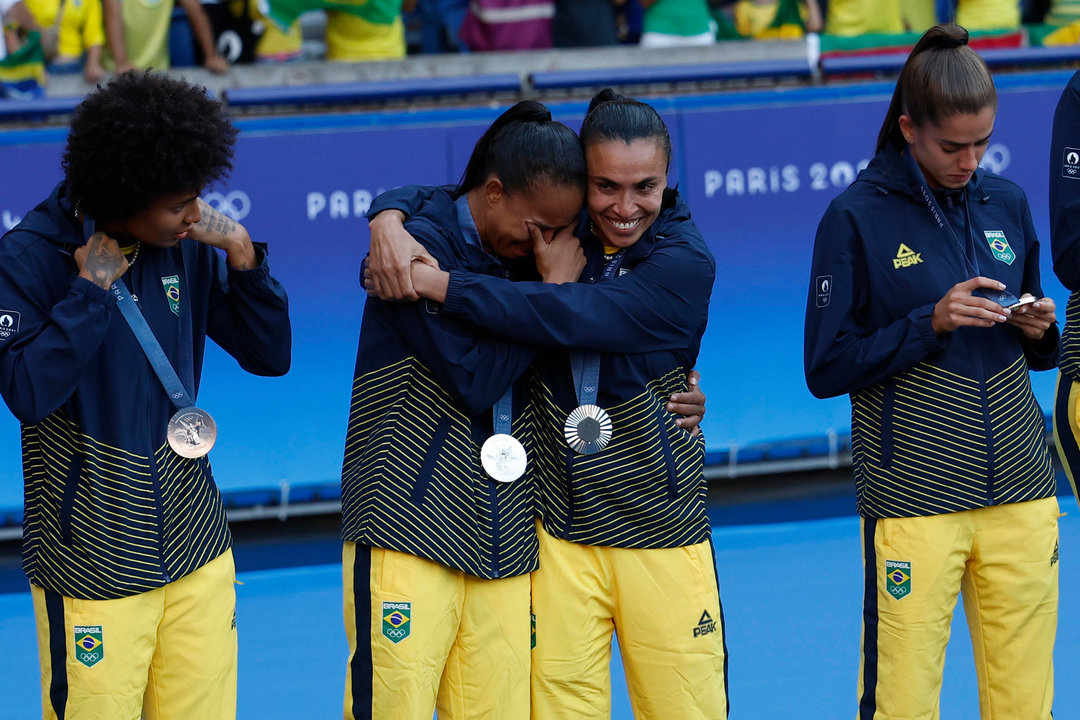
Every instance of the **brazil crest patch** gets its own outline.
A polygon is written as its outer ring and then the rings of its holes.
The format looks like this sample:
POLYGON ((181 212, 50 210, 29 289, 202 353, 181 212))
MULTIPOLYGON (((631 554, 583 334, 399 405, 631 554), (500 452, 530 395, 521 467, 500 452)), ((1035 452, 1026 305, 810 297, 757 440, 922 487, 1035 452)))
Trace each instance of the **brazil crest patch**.
POLYGON ((168 301, 170 310, 179 318, 180 294, 180 278, 176 275, 161 278, 166 297, 168 301))
POLYGON ((411 603, 391 602, 382 602, 382 632, 385 637, 395 644, 403 640, 409 636, 411 631, 411 603))
POLYGON ((1012 264, 1016 258, 1015 254, 1002 231, 984 231, 984 234, 991 250, 996 259, 1008 265, 1012 264))
POLYGON ((87 667, 92 667, 102 660, 104 656, 103 637, 102 626, 74 626, 74 635, 75 657, 82 664, 87 667))
POLYGON ((887 582, 887 590, 892 597, 898 600, 907 596, 911 591, 911 566, 910 562, 886 560, 885 567, 887 582))

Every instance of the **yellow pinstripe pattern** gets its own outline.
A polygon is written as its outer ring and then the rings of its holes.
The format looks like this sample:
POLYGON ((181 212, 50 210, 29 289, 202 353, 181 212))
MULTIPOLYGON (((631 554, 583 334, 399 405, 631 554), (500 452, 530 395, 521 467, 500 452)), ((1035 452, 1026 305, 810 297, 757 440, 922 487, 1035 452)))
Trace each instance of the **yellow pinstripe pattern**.
POLYGON ((613 423, 613 441, 601 452, 594 455, 577 455, 567 447, 562 433, 567 411, 556 404, 549 389, 537 379, 534 394, 541 423, 538 429, 539 461, 536 465, 541 481, 545 527, 555 535, 575 542, 631 548, 657 548, 687 546, 708 538, 709 526, 705 510, 706 485, 703 474, 704 444, 702 436, 694 437, 674 424, 676 418, 665 410, 668 396, 684 388, 686 369, 679 367, 648 384, 644 392, 607 410, 613 423))
POLYGON ((33 583, 73 598, 108 599, 142 593, 193 571, 229 548, 230 540, 220 496, 205 462, 180 459, 164 444, 153 460, 107 444, 85 434, 60 410, 37 424, 22 427, 26 501, 24 569, 33 583))
POLYGON ((1074 381, 1080 382, 1080 292, 1072 292, 1067 303, 1065 315, 1065 325, 1062 331, 1059 364, 1059 370, 1074 381))
MULTIPOLYGON (((342 473, 343 536, 345 540, 405 552, 429 559, 475 576, 487 578, 518 575, 532 571, 537 565, 537 548, 533 520, 535 512, 533 469, 515 483, 497 483, 485 475, 480 463, 480 446, 472 434, 471 422, 418 359, 408 358, 355 378, 342 473)), ((535 424, 526 409, 514 417, 513 432, 534 459, 535 424)))
POLYGON ((853 456, 860 513, 870 517, 900 517, 932 515, 1009 502, 1017 502, 1052 496, 1054 485, 1050 456, 1042 440, 1043 417, 1031 390, 1024 355, 983 383, 922 363, 887 381, 852 395, 853 456))

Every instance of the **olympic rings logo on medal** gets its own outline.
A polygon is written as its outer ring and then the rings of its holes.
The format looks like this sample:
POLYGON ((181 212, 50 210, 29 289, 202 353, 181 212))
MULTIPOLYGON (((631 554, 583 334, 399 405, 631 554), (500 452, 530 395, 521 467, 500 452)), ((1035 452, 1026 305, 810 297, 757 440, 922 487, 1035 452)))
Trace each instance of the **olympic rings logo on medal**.
POLYGON ((236 221, 242 221, 251 211, 251 201, 248 195, 243 191, 235 190, 224 194, 213 192, 208 193, 203 197, 204 201, 216 210, 236 221))

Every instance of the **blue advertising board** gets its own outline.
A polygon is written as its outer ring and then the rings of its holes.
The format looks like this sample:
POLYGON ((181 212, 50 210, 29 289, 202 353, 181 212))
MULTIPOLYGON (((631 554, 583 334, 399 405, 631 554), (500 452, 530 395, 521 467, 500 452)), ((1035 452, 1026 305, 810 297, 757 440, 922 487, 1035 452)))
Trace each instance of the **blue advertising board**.
MULTIPOLYGON (((279 482, 333 481, 339 473, 357 337, 365 299, 356 276, 369 241, 364 213, 379 191, 407 183, 446 183, 458 180, 475 141, 498 112, 497 108, 238 120, 241 131, 232 178, 204 194, 207 201, 244 223, 254 239, 269 243, 271 267, 289 291, 294 334, 294 368, 282 379, 248 376, 222 351, 209 347, 199 402, 218 420, 221 439, 211 458, 222 487, 266 486, 279 482)), ((737 94, 666 98, 656 102, 671 130, 674 150, 671 181, 687 194, 695 219, 717 260, 717 278, 698 366, 710 401, 704 428, 710 448, 847 430, 850 408, 846 398, 818 401, 805 388, 802 370, 802 328, 810 257, 817 223, 830 200, 849 184, 869 159, 892 87, 881 84, 757 91, 737 94)), ((1028 193, 1040 237, 1047 241, 1047 163, 1052 112, 1069 73, 1046 73, 1000 78, 1000 108, 985 166, 1018 182, 1028 193)), ((11 170, 0 175, 0 221, 8 229, 59 180, 64 131, 48 129, 0 132, 0 166, 11 170)), ((0 412, 0 506, 18 505, 21 495, 18 424, 6 410, 0 412)), ((1067 294, 1053 277, 1047 247, 1043 259, 1044 290, 1063 307, 1067 294)), ((585 104, 552 105, 554 116, 577 129, 585 104)), ((1033 376, 1040 403, 1048 410, 1054 386, 1052 372, 1033 376)))

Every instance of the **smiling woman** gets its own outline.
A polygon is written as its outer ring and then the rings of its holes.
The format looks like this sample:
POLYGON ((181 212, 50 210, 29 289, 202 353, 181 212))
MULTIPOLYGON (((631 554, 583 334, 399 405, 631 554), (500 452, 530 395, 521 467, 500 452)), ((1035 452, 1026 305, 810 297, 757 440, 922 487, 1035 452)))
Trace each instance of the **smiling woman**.
MULTIPOLYGON (((581 130, 588 178, 585 207, 575 235, 572 227, 551 237, 533 231, 533 254, 542 283, 504 279, 451 267, 448 272, 421 261, 412 263, 411 286, 445 315, 462 318, 494 337, 541 349, 532 367, 531 406, 536 412, 537 454, 530 462, 539 482, 539 569, 531 576, 536 645, 532 652, 532 717, 537 720, 566 718, 599 719, 609 715, 611 634, 617 635, 636 716, 706 720, 726 716, 725 631, 705 506, 702 437, 686 430, 697 422, 677 416, 676 400, 694 363, 706 322, 715 266, 683 198, 666 184, 671 148, 668 130, 653 107, 605 89, 592 100, 581 130)), ((373 230, 373 254, 380 240, 373 230)))

